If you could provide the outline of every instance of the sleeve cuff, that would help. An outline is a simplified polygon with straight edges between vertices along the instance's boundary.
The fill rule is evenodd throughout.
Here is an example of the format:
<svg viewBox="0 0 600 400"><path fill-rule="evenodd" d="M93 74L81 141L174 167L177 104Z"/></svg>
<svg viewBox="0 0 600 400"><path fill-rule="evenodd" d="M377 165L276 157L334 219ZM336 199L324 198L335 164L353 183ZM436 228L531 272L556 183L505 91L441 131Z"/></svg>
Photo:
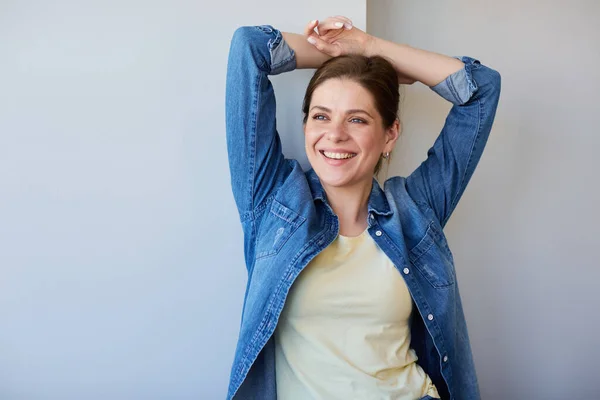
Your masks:
<svg viewBox="0 0 600 400"><path fill-rule="evenodd" d="M284 39L280 31L269 25L258 26L259 29L272 35L272 39L269 39L268 46L271 59L270 70L269 75L275 75L296 69L296 59L294 51L292 50Z"/></svg>
<svg viewBox="0 0 600 400"><path fill-rule="evenodd" d="M453 57L460 60L465 64L464 68L450 75L443 81L431 88L432 90L445 99L456 105L462 105L468 102L477 89L477 84L473 78L472 73L473 66L481 64L478 60L465 56L461 57Z"/></svg>

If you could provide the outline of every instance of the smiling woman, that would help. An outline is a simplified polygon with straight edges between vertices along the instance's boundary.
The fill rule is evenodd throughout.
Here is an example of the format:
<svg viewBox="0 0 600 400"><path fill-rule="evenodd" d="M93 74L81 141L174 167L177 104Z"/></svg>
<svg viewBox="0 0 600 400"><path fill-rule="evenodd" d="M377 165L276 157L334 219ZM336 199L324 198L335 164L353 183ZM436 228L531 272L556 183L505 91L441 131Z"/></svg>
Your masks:
<svg viewBox="0 0 600 400"><path fill-rule="evenodd" d="M305 139L308 159L323 184L334 186L348 185L363 182L371 183L371 178L378 173L385 155L390 155L398 137L400 124L397 117L399 102L398 79L397 74L390 62L381 57L367 57L359 55L347 55L333 58L326 62L316 71L308 85L303 103ZM326 165L341 166L345 163L332 163L330 159L349 158L348 154L358 156L352 163L352 171L337 169L323 170L323 157ZM319 158L318 151L324 156ZM340 154L347 154L343 158Z"/></svg>
<svg viewBox="0 0 600 400"><path fill-rule="evenodd" d="M238 28L232 40L228 65L226 113L228 147L232 187L244 233L248 280L239 339L231 374L228 399L388 399L403 400L448 399L475 400L480 398L452 257L443 230L473 173L491 130L500 93L500 75L470 57L453 58L374 38L354 27L346 17L335 17L309 23L303 35L281 32L270 26ZM392 177L381 188L373 175L397 142L401 124L397 117L399 99L398 84L422 83L453 104L441 133L422 164L409 177ZM297 161L284 158L276 125L275 95L268 77L296 68L318 68L308 86L303 105L306 152L312 168L304 172Z"/></svg>

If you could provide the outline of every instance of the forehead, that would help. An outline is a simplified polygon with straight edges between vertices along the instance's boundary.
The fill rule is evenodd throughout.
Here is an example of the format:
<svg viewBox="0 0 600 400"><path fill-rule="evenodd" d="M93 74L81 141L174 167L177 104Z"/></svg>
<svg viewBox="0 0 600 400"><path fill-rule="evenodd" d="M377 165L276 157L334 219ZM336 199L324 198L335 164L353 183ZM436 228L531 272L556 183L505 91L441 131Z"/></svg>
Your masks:
<svg viewBox="0 0 600 400"><path fill-rule="evenodd" d="M311 107L315 105L323 106L335 110L354 109L359 108L367 110L374 110L374 104L373 97L369 91L355 81L348 79L333 78L324 82L314 90L311 101Z"/></svg>

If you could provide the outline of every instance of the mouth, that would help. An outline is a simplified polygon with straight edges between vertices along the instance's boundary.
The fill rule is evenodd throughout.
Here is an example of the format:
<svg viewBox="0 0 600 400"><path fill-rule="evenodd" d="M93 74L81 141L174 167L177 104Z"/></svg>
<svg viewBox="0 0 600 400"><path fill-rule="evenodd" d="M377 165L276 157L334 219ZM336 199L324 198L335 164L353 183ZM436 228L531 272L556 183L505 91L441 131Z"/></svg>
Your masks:
<svg viewBox="0 0 600 400"><path fill-rule="evenodd" d="M344 160L353 158L358 154L354 153L342 153L330 152L322 150L318 151L326 158L334 160Z"/></svg>
<svg viewBox="0 0 600 400"><path fill-rule="evenodd" d="M318 150L328 164L336 166L347 163L358 155L355 153L343 153L331 152L322 150Z"/></svg>

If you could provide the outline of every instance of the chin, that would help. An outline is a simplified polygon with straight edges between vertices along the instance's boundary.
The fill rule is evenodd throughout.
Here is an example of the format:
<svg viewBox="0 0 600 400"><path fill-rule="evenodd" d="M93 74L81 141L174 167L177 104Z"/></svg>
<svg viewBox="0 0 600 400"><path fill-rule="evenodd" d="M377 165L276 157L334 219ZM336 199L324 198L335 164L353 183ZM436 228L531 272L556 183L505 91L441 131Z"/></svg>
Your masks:
<svg viewBox="0 0 600 400"><path fill-rule="evenodd" d="M318 162L313 162L314 160L309 160L322 185L332 187L337 187L352 186L362 181L367 181L371 182L373 176L362 176L361 171L357 171L356 166L351 168L335 167L319 162L321 160L316 160Z"/></svg>
<svg viewBox="0 0 600 400"><path fill-rule="evenodd" d="M349 179L339 178L326 177L328 176L323 177L318 175L322 185L326 185L330 187L341 187L348 186L348 185L353 182Z"/></svg>
<svg viewBox="0 0 600 400"><path fill-rule="evenodd" d="M353 185L360 181L358 177L351 173L333 173L330 171L325 171L321 168L315 168L315 172L319 178L322 185L332 187L341 187Z"/></svg>

